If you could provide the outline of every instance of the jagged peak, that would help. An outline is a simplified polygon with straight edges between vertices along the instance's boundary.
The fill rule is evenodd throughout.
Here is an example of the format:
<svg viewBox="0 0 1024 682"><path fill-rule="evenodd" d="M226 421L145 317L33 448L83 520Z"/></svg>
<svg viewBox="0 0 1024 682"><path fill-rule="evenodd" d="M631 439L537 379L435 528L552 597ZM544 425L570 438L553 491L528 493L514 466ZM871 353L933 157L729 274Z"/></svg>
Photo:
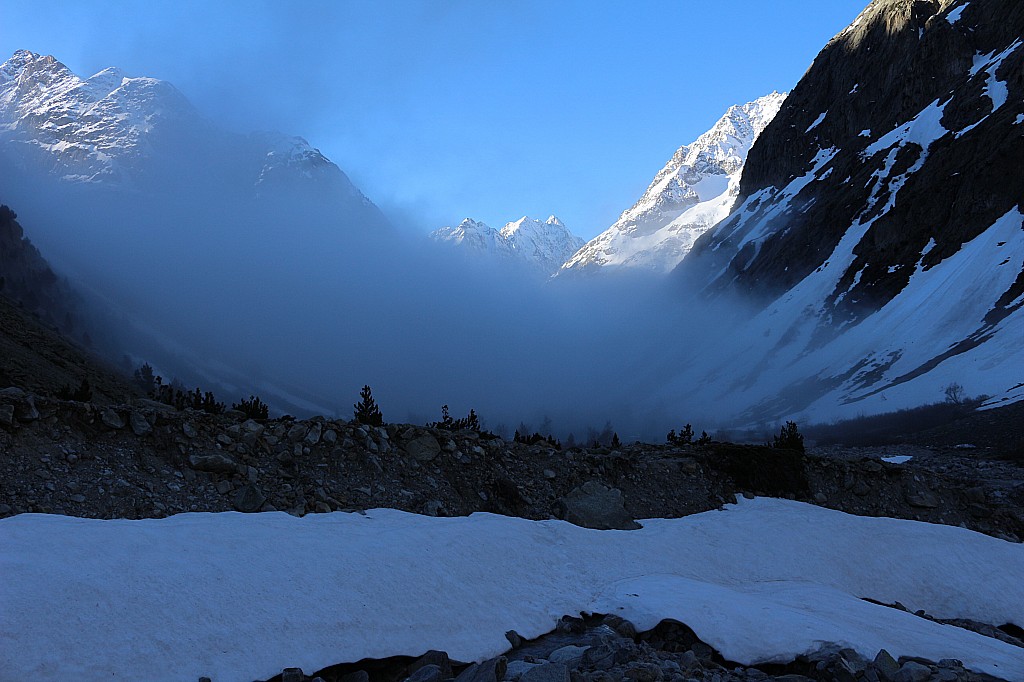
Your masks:
<svg viewBox="0 0 1024 682"><path fill-rule="evenodd" d="M546 224L563 228L565 228L564 223L556 216L552 213L545 222Z"/></svg>
<svg viewBox="0 0 1024 682"><path fill-rule="evenodd" d="M458 224L458 228L462 229L483 230L487 230L492 229L488 225L481 221L478 221L470 217L466 217Z"/></svg>

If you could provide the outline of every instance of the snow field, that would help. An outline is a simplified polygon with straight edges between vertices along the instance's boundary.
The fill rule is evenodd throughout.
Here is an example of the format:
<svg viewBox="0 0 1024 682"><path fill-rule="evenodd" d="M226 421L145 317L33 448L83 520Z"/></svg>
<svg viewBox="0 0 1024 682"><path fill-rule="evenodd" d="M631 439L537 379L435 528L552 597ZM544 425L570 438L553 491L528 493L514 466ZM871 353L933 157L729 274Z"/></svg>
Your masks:
<svg viewBox="0 0 1024 682"><path fill-rule="evenodd" d="M528 639L550 631L560 616L585 612L618 613L647 629L666 617L685 622L728 658L742 664L786 660L833 640L871 657L883 646L895 656L956 657L972 668L1008 679L1024 679L1024 656L1013 646L860 600L865 597L927 611L935 616L1024 624L1024 547L957 528L890 519L857 517L797 502L760 498L681 519L644 521L639 531L594 531L559 521L534 521L483 514L454 518L430 518L382 508L361 514L332 513L295 518L285 514L193 513L156 520L92 520L46 515L19 515L0 522L0 670L18 680L106 679L193 680L205 674L220 682L266 678L291 665L312 672L333 663L442 649L461 661L483 660L509 648L503 633L512 628Z"/></svg>

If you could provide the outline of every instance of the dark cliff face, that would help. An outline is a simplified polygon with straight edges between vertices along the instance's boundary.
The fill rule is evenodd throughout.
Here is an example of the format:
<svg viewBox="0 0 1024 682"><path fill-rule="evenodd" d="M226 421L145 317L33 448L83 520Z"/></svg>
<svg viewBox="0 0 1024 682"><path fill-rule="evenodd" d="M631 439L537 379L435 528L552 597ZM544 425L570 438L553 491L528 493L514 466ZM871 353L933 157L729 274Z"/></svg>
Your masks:
<svg viewBox="0 0 1024 682"><path fill-rule="evenodd" d="M1017 0L875 0L846 31L829 41L749 154L734 215L700 240L677 274L710 294L733 288L766 301L793 287L831 258L844 235L854 241L852 262L826 301L830 321L852 322L878 309L900 292L918 267L925 270L946 259L1012 209L1024 207L1024 4ZM1006 292L995 292L992 317L1006 316L1006 306L1024 291L1024 274Z"/></svg>
<svg viewBox="0 0 1024 682"><path fill-rule="evenodd" d="M26 238L13 210L4 205L0 205L0 293L50 325L65 327L68 332L72 332L77 320L77 302L68 285L57 276L35 246Z"/></svg>

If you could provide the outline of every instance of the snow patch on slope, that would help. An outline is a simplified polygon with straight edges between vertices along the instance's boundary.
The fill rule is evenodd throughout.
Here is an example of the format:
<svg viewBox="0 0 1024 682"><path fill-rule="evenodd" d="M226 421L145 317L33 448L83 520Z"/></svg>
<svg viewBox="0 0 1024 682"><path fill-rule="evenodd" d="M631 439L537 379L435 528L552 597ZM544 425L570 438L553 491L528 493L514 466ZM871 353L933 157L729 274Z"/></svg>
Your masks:
<svg viewBox="0 0 1024 682"><path fill-rule="evenodd" d="M717 349L718 364L680 377L669 394L684 393L697 383L721 395L709 394L710 403L771 406L801 420L829 420L912 407L940 400L944 386L954 382L964 384L971 395L991 395L990 406L1019 398L1024 381L1024 358L1019 351L1024 332L1024 306L1005 305L1006 315L995 324L985 321L998 299L1011 288L1024 267L1024 215L1014 208L948 258L925 270L921 262L935 241L928 242L906 286L883 307L853 325L833 321L826 303L855 260L854 250L875 220L852 225L824 264L775 301L751 322L746 333L729 340L729 349ZM801 384L818 384L824 389L807 402ZM822 343L816 333L836 326L843 332ZM704 376L716 376L715 383L704 380Z"/></svg>

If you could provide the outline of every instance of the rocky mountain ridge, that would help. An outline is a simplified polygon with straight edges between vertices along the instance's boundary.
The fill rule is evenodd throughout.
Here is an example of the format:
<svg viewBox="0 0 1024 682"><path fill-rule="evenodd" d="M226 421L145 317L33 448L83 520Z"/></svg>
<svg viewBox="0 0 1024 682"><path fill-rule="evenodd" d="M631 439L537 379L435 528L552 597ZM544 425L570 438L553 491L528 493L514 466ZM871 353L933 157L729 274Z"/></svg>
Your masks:
<svg viewBox="0 0 1024 682"><path fill-rule="evenodd" d="M499 230L467 217L457 227L445 226L431 233L430 238L438 242L447 244L473 254L499 259L525 267L545 275L553 274L573 254L584 244L583 240L569 231L561 220L552 214L547 220L541 221L524 216L518 220L507 223Z"/></svg>
<svg viewBox="0 0 1024 682"><path fill-rule="evenodd" d="M604 267L619 268L639 268L662 272L670 271L684 258L698 237L728 215L738 193L739 179L748 153L755 140L778 112L786 97L785 93L774 92L751 102L731 107L714 126L691 143L680 147L656 176L640 199L622 214L614 224L589 242L562 265L563 272L588 271Z"/></svg>
<svg viewBox="0 0 1024 682"><path fill-rule="evenodd" d="M737 205L730 217L699 239L678 270L678 280L710 297L738 292L756 301L762 311L752 322L746 339L732 339L726 358L679 378L678 387L716 375L722 399L742 403L747 418L815 413L819 419L893 410L929 402L949 383L965 383L972 395L990 395L990 406L1024 398L1024 368L1019 361L1024 325L1024 182L1018 168L1024 155L1024 7L1015 2L876 0L824 48L751 151L742 177Z"/></svg>

